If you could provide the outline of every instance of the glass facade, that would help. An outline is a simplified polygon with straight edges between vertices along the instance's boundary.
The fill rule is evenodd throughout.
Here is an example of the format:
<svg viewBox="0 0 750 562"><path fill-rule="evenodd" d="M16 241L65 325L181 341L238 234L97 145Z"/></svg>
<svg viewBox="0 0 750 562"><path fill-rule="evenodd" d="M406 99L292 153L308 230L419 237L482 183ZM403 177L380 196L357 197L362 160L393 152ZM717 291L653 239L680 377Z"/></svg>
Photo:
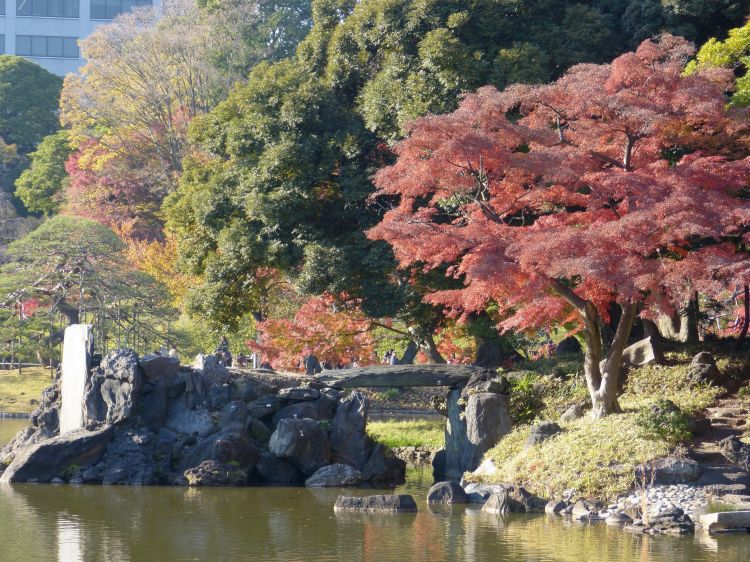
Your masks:
<svg viewBox="0 0 750 562"><path fill-rule="evenodd" d="M0 34L0 54L4 54L5 52L5 36L4 34Z"/></svg>
<svg viewBox="0 0 750 562"><path fill-rule="evenodd" d="M91 19L112 19L122 13L127 12L136 7L148 6L152 6L152 0L91 0L90 11L90 15Z"/></svg>
<svg viewBox="0 0 750 562"><path fill-rule="evenodd" d="M79 0L16 0L16 12L18 16L39 17L79 18Z"/></svg>
<svg viewBox="0 0 750 562"><path fill-rule="evenodd" d="M76 37L41 36L33 35L18 35L16 38L16 54L23 56L46 57L70 58L79 59L79 51Z"/></svg>

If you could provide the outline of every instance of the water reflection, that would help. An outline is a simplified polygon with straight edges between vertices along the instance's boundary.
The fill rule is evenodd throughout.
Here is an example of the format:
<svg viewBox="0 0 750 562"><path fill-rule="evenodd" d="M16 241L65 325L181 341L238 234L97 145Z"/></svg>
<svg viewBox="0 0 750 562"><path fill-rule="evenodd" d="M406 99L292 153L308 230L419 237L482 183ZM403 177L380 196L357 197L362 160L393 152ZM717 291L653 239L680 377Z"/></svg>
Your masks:
<svg viewBox="0 0 750 562"><path fill-rule="evenodd" d="M393 561L549 561L620 561L659 562L663 561L728 562L750 560L750 536L659 538L635 536L604 525L581 525L543 516L516 516L503 518L472 507L456 506L442 510L429 510L423 500L430 481L415 473L409 484L396 491L415 494L421 511L417 514L387 515L348 513L333 514L332 506L341 490L292 488L199 489L89 486L0 485L0 541L3 560L88 561L278 560L327 562L334 560L386 562ZM348 490L344 493L369 494L376 490Z"/></svg>

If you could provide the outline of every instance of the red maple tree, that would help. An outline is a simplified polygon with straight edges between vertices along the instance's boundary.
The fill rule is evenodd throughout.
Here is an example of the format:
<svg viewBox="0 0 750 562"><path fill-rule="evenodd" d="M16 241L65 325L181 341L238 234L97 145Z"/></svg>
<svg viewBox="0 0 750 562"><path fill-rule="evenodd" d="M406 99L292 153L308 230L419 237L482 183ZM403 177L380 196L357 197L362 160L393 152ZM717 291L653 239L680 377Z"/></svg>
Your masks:
<svg viewBox="0 0 750 562"><path fill-rule="evenodd" d="M376 173L377 198L398 196L398 203L368 235L390 243L402 265L420 264L427 269L449 266L447 274L463 280L463 289L433 292L427 298L458 315L480 310L494 300L504 315L501 328L531 329L575 320L586 340L585 372L595 417L621 411L616 397L623 351L636 317L671 311L697 291L713 293L732 282L748 282L750 265L746 249L750 202L744 195L750 173L750 159L722 148L732 144L711 139L733 137L736 145L747 146L746 114L725 110L732 74L719 71L683 77L682 68L693 51L688 41L667 34L605 65L579 64L554 83L542 86L514 86L502 92L488 86L465 98L455 113L421 118L411 125L409 137L397 145L398 162ZM610 346L606 350L601 331L614 301L623 309Z"/></svg>

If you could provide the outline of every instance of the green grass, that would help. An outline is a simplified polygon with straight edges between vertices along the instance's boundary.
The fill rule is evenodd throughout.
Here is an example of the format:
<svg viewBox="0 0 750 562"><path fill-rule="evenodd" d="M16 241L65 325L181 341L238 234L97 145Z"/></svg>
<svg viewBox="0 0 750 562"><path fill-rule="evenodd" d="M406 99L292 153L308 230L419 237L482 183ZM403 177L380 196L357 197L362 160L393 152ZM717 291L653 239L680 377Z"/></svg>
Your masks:
<svg viewBox="0 0 750 562"><path fill-rule="evenodd" d="M712 513L731 512L741 510L737 505L716 501L717 502L709 502L706 507L706 513Z"/></svg>
<svg viewBox="0 0 750 562"><path fill-rule="evenodd" d="M0 412L29 413L37 407L29 402L32 400L39 401L42 390L51 384L50 370L39 367L28 367L23 369L22 373L19 377L18 370L0 370Z"/></svg>
<svg viewBox="0 0 750 562"><path fill-rule="evenodd" d="M418 446L436 449L444 447L444 437L445 419L441 417L406 420L368 421L367 433L375 440L391 448L413 446Z"/></svg>

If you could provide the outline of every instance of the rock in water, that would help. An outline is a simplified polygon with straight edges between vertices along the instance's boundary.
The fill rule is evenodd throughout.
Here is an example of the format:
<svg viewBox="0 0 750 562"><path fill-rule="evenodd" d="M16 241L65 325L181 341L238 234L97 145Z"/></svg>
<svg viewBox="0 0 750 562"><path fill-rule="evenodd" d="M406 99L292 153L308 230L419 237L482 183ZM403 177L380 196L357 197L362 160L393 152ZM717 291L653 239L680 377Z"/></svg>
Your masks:
<svg viewBox="0 0 750 562"><path fill-rule="evenodd" d="M370 456L363 469L363 480L375 483L384 483L390 485L397 485L405 482L406 462L396 457L391 450L379 443L376 443Z"/></svg>
<svg viewBox="0 0 750 562"><path fill-rule="evenodd" d="M27 482L48 482L54 477L64 473L69 467L78 465L82 466L96 463L104 452L113 435L113 430L110 425L101 429L92 431L84 430L73 431L41 442L21 450L6 469L0 478L0 483Z"/></svg>
<svg viewBox="0 0 750 562"><path fill-rule="evenodd" d="M277 457L285 459L295 465L304 475L309 476L323 466L328 465L330 458L330 446L327 433L315 420L307 419L282 419L269 440L269 451Z"/></svg>
<svg viewBox="0 0 750 562"><path fill-rule="evenodd" d="M353 486L359 484L362 480L362 473L349 465L341 464L332 464L321 468L317 471L305 481L305 486L310 487L334 487Z"/></svg>
<svg viewBox="0 0 750 562"><path fill-rule="evenodd" d="M334 461L351 465L360 470L363 468L369 457L369 441L365 431L369 407L369 399L360 392L354 391L339 403L333 422L331 432L331 448Z"/></svg>
<svg viewBox="0 0 750 562"><path fill-rule="evenodd" d="M387 513L417 512L417 506L412 496L408 495L376 495L372 496L356 497L340 496L336 500L334 511L355 511L364 512Z"/></svg>
<svg viewBox="0 0 750 562"><path fill-rule="evenodd" d="M84 394L84 422L87 427L94 427L101 423L114 424L134 416L138 402L142 381L142 375L137 355L132 349L118 349L109 353L102 361L100 366L87 382Z"/></svg>
<svg viewBox="0 0 750 562"><path fill-rule="evenodd" d="M263 451L260 455L258 462L255 469L257 474L263 482L274 485L284 485L297 484L302 482L304 478L296 467L284 460L274 456L269 452Z"/></svg>
<svg viewBox="0 0 750 562"><path fill-rule="evenodd" d="M462 503L469 503L469 500L464 490L458 483L449 481L435 483L428 491L427 498L427 503L441 503L445 504Z"/></svg>
<svg viewBox="0 0 750 562"><path fill-rule="evenodd" d="M509 510L507 491L501 488L501 490L493 491L489 496L482 508L482 511L498 515L505 515Z"/></svg>
<svg viewBox="0 0 750 562"><path fill-rule="evenodd" d="M247 470L237 466L224 464L214 460L208 460L203 462L198 466L185 471L184 475L187 481L190 486L241 486L247 484L248 474Z"/></svg>

